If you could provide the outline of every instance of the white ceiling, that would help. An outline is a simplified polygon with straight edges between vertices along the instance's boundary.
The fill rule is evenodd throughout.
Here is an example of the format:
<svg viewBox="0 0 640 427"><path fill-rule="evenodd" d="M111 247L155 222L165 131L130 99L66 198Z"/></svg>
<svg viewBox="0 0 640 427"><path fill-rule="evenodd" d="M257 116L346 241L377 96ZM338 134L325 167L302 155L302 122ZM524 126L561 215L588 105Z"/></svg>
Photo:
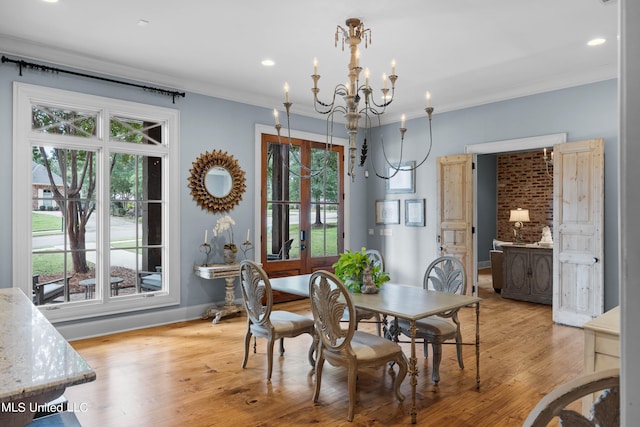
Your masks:
<svg viewBox="0 0 640 427"><path fill-rule="evenodd" d="M406 0L393 2L373 0L310 1L294 0L261 1L161 0L60 0L55 5L39 0L0 0L0 53L10 57L14 55L82 69L271 108L282 109L284 81L289 82L293 112L312 116L312 60L318 57L320 97L327 99L334 86L347 80L348 52L334 46L335 27L351 17L359 17L372 32L372 42L368 49L361 48L360 65L371 69L371 85L379 90L383 71L390 75L390 60L397 60L396 98L389 110L388 121L397 121L403 112L410 119L424 114L425 92L430 90L436 113L617 77L617 3L613 0L604 5L601 0ZM608 41L599 47L587 47L586 42L595 37L604 37ZM274 60L276 65L268 69L260 64L265 57ZM137 24L141 18L150 23L143 28Z"/></svg>

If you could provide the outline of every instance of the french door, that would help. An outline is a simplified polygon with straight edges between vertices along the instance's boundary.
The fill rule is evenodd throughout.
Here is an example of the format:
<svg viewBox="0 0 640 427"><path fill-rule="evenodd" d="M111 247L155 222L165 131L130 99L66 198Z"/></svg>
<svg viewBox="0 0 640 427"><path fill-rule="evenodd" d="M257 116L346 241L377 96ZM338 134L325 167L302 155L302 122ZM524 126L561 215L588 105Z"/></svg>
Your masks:
<svg viewBox="0 0 640 427"><path fill-rule="evenodd" d="M260 257L263 267L270 277L304 274L320 269L329 269L343 250L344 232L344 184L343 147L306 140L282 138L280 143L276 135L262 134L261 221L261 234Z"/></svg>

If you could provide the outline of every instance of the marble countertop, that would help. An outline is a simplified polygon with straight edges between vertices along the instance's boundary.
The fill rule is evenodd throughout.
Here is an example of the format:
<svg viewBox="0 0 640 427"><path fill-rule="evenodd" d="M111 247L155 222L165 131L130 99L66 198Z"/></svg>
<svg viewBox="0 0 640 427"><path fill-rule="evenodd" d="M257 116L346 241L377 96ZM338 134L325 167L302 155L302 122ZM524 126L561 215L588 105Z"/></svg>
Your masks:
<svg viewBox="0 0 640 427"><path fill-rule="evenodd" d="M22 291L12 288L10 289L0 289L0 402L14 402L40 395L55 395L57 390L61 394L67 386L78 384L95 380L96 376L95 372L61 335Z"/></svg>

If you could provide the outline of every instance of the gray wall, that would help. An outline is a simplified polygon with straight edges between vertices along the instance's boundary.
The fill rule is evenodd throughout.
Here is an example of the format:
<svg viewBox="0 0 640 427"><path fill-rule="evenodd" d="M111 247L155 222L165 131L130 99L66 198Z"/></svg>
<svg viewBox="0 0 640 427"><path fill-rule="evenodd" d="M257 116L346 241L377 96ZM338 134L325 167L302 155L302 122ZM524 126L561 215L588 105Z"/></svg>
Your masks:
<svg viewBox="0 0 640 427"><path fill-rule="evenodd" d="M364 179L360 169L355 184L351 184L351 249L364 246L382 248L395 281L414 282L420 280L426 261L435 257L437 248L435 226L436 198L435 157L463 152L465 145L567 131L569 141L601 137L605 138L606 205L605 210L605 302L607 309L618 303L617 242L617 102L616 81L612 80L478 107L434 115L434 143L432 155L416 174L416 193L399 195L392 198L426 198L426 227L376 226L373 209L374 201L385 197L385 182L374 178ZM221 149L233 155L247 174L247 190L241 203L232 212L239 230L253 229L256 194L254 190L254 128L256 124L272 124L272 110L190 93L171 104L171 98L142 91L138 89L64 75L54 75L26 70L21 78L13 64L0 65L0 146L5 147L5 155L0 157L0 168L5 172L0 187L7 200L11 200L12 100L12 82L17 81L179 109L181 115L180 178L185 183L181 188L181 217L180 221L182 306L186 307L224 301L224 287L193 276L192 265L201 257L198 248L203 230L215 226L215 217L200 209L191 198L187 184L191 162L205 150ZM11 209L2 209L0 213L1 228L0 241L0 287L12 286ZM420 159L416 146L424 146L425 126L416 119L407 121L407 159ZM321 134L325 131L325 121L294 116L294 127L299 130ZM397 126L386 126L380 133L388 143L397 138ZM379 233L384 228L389 228L391 236L382 237ZM378 140L375 136L372 140L370 151L374 151ZM401 203L401 222L404 223L404 203ZM366 235L370 228L375 235Z"/></svg>
<svg viewBox="0 0 640 427"><path fill-rule="evenodd" d="M177 98L174 105L170 97L145 92L140 89L60 74L56 75L24 70L22 78L13 64L2 64L0 68L0 145L5 150L0 159L0 169L4 171L0 189L6 201L12 200L12 98L13 82L16 81L172 108L180 111L180 179L183 183L180 194L181 278L181 305L185 307L213 302L222 303L224 299L224 279L217 284L195 276L192 269L194 262L201 263L199 248L205 228L213 229L217 217L203 210L194 202L187 186L193 161L202 153L216 149L226 151L237 159L241 168L246 172L247 190L240 203L231 213L237 224L235 228L243 233L250 227L255 237L254 221L255 197L254 137L256 124L273 125L272 109L261 108L196 94L188 93L186 98ZM1 233L0 238L0 287L12 287L12 212L10 208L0 210ZM364 182L359 182L352 190L351 216L355 221L352 226L351 241L357 248L365 244L365 229L361 227L358 219L364 215L366 193ZM320 134L324 133L326 124L323 120L294 116L292 121L297 130Z"/></svg>
<svg viewBox="0 0 640 427"><path fill-rule="evenodd" d="M437 199L435 158L439 156L463 153L466 145L567 132L567 141L576 141L595 138L605 138L605 225L604 230L605 310L618 305L618 186L617 179L618 145L618 106L617 79L454 111L433 115L434 146L430 158L416 172L416 194L386 195L390 199L425 198L427 205L427 225L423 228L406 227L402 224L387 226L392 236L381 236L379 232L382 226L375 226L373 211L373 200L385 198L385 183L381 180L368 179L368 202L371 206L367 219L368 227L375 230L374 236L368 236L367 245L382 249L393 281L421 283L423 273L429 261L437 256L436 204ZM406 122L407 131L404 160L417 160L423 157L424 147L429 142L425 118L417 118ZM371 139L376 143L370 145L370 152L379 149L380 135L384 138L387 153L394 153L391 143L399 140L397 125L387 125ZM378 152L373 155L381 165L381 158Z"/></svg>

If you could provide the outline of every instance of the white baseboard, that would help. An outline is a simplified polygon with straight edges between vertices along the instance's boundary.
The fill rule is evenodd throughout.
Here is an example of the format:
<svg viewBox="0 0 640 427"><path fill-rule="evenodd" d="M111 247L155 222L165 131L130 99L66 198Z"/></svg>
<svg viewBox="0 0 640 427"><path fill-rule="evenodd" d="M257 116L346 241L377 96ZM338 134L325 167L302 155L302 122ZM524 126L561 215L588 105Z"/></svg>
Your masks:
<svg viewBox="0 0 640 427"><path fill-rule="evenodd" d="M200 319L208 308L215 306L220 306L225 303L209 303L195 306L170 308L121 316L90 320L81 323L65 324L61 324L55 325L57 329L64 338L70 341L112 334L116 333L191 320ZM242 304L242 299L234 301L238 304Z"/></svg>

